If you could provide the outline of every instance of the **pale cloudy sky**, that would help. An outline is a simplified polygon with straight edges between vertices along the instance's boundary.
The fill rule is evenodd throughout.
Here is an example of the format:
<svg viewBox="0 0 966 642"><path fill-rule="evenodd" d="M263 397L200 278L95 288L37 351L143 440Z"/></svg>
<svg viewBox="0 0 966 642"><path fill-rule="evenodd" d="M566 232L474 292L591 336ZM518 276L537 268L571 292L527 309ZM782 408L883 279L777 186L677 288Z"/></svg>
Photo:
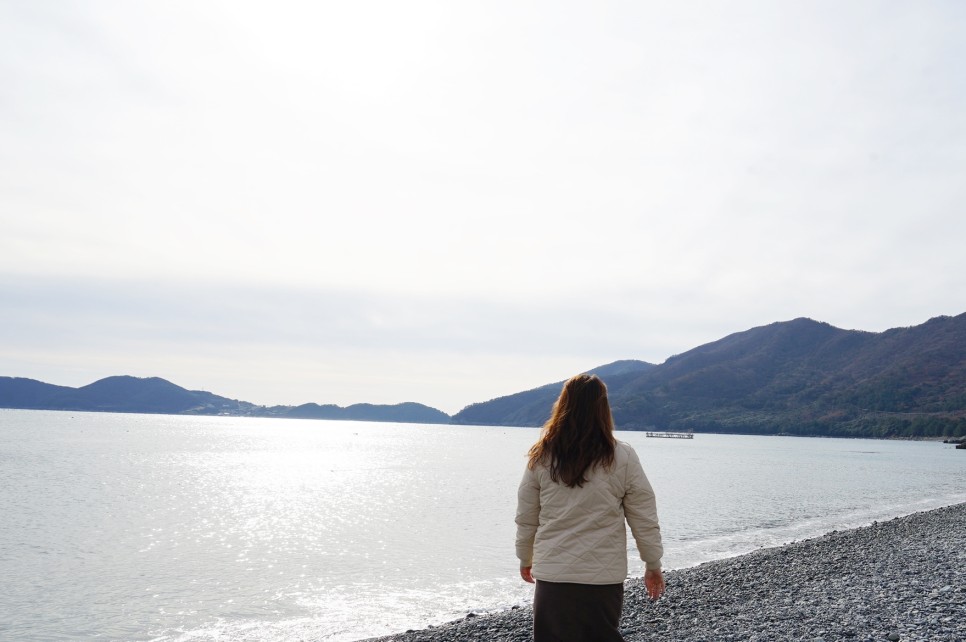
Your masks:
<svg viewBox="0 0 966 642"><path fill-rule="evenodd" d="M264 404L420 401L453 413L469 403L537 386L619 358L656 361L749 327L806 315L845 328L880 331L966 310L966 2L500 2L142 2L1 0L0 5L0 374L76 386L113 374L163 377L181 385Z"/></svg>

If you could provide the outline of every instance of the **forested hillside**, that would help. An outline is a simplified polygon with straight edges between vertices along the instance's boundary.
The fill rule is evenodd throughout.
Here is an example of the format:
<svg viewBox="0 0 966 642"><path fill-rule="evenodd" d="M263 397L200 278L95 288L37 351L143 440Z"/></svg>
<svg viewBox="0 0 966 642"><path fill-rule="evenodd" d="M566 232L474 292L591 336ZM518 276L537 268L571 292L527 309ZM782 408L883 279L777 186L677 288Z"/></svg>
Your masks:
<svg viewBox="0 0 966 642"><path fill-rule="evenodd" d="M938 317L918 326L876 333L846 330L804 318L751 329L690 350L641 373L601 376L608 385L616 424L623 429L649 428L741 433L892 437L963 436L966 432L966 313L955 317ZM552 402L560 384L551 384L535 390L471 406L454 416L454 422L473 416L473 423L540 425L547 417L549 405L541 412L533 404Z"/></svg>

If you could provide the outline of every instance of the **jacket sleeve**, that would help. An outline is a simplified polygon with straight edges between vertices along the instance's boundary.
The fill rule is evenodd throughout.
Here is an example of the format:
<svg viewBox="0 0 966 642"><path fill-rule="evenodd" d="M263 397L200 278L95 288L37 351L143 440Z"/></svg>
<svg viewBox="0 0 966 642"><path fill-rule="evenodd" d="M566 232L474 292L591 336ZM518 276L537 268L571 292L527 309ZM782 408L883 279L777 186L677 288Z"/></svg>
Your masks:
<svg viewBox="0 0 966 642"><path fill-rule="evenodd" d="M637 453L630 447L629 459L626 473L625 492L623 503L625 516L637 545L638 550L647 570L660 569L663 555L660 527L657 514L655 494L644 472Z"/></svg>
<svg viewBox="0 0 966 642"><path fill-rule="evenodd" d="M535 536L539 522L540 504L540 493L539 482L535 473L528 467L525 471L518 489L518 498L515 522L517 526L516 537L516 554L520 562L521 568L532 566L533 550Z"/></svg>

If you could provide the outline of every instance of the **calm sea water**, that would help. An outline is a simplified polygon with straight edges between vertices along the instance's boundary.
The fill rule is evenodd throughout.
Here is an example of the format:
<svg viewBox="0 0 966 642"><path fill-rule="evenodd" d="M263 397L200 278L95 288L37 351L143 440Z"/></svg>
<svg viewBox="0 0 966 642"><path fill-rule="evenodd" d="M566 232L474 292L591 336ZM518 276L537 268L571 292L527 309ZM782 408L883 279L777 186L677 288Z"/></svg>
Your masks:
<svg viewBox="0 0 966 642"><path fill-rule="evenodd" d="M531 588L519 580L513 551L515 491L535 429L20 411L0 412L0 638L23 640L105 639L175 641L216 640L355 640L528 602ZM642 433L620 433L639 453L657 494L666 547L665 566L675 568L966 500L966 454L939 443L699 435L693 440L646 439Z"/></svg>

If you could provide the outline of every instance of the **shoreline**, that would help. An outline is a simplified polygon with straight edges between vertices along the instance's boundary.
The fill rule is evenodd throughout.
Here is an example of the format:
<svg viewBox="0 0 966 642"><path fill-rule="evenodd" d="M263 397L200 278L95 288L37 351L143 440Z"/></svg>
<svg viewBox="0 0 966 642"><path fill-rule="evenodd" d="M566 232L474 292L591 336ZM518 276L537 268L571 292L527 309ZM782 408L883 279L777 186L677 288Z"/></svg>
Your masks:
<svg viewBox="0 0 966 642"><path fill-rule="evenodd" d="M625 581L625 601L621 626L626 642L723 640L832 642L838 640L966 641L966 502L816 537L665 573L668 591L658 603L648 602L641 577ZM421 630L368 639L361 642L456 642L464 640L523 641L532 639L530 606L482 615L471 614L462 619Z"/></svg>
<svg viewBox="0 0 966 642"><path fill-rule="evenodd" d="M144 410L45 408L2 406L0 412L9 411L93 414L124 415L140 415L156 417L185 417L239 419L279 419L309 421L346 422L377 425L389 423L436 427L442 426L455 427L511 429L538 429L542 426L504 425L415 421L396 419L370 419L327 417L307 417L276 415L202 413L198 412L168 412ZM888 436L854 435L802 434L781 432L777 433L739 432L718 431L710 432L701 431L693 434L698 435L752 437L790 437L810 439L830 439L917 442L932 442L942 444L956 443L947 440L966 440L966 436ZM648 432L646 428L615 427L615 432L640 433Z"/></svg>

